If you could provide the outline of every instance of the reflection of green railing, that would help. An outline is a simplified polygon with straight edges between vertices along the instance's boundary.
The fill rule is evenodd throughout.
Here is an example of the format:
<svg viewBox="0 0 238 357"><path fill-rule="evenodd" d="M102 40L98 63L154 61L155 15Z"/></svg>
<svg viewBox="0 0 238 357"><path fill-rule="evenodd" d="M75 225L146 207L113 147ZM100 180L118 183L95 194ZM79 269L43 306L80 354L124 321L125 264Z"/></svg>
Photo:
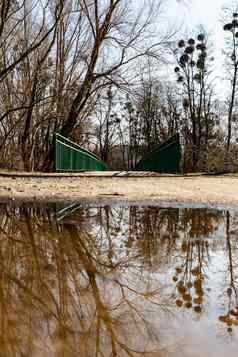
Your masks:
<svg viewBox="0 0 238 357"><path fill-rule="evenodd" d="M101 159L91 152L83 148L79 145L64 137L62 135L56 134L56 139L55 162L56 170L59 171L102 171L106 170L106 164L100 160Z"/></svg>
<svg viewBox="0 0 238 357"><path fill-rule="evenodd" d="M56 216L57 221L61 221L65 219L67 217L71 215L80 208L82 207L82 205L77 203L74 203L70 205L62 208L58 210L57 209Z"/></svg>
<svg viewBox="0 0 238 357"><path fill-rule="evenodd" d="M135 170L140 171L153 171L169 173L174 173L180 171L181 149L179 136L180 135L176 134L168 140L155 148L152 152L142 158L136 165Z"/></svg>

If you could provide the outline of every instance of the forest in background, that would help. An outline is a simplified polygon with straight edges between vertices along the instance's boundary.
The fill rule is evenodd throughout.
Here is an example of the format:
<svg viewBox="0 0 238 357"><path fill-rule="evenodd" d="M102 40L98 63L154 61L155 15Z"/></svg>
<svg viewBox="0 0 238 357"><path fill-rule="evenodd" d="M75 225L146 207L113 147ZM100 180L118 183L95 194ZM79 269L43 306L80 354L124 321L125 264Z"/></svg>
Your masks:
<svg viewBox="0 0 238 357"><path fill-rule="evenodd" d="M163 13L166 0L138 2L123 0L0 0L0 168L31 171L38 170L48 171L54 169L54 140L56 132L71 139L98 154L108 165L110 169L132 169L140 157L176 133L180 134L183 153L181 166L184 172L200 171L211 172L238 171L238 112L237 89L238 63L238 14L235 3L222 10L225 44L220 53L224 64L221 69L220 78L216 78L217 69L213 51L212 37L204 29L194 29L193 34L180 33L178 28L169 28ZM217 83L224 79L225 97L221 98L217 92Z"/></svg>

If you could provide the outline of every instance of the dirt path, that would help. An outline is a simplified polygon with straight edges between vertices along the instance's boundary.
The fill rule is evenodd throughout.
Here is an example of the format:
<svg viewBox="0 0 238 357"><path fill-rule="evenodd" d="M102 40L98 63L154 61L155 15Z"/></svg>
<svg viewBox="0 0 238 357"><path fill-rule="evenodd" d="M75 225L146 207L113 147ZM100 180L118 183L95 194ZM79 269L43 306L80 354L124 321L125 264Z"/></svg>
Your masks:
<svg viewBox="0 0 238 357"><path fill-rule="evenodd" d="M79 201L84 200L92 202L109 201L150 201L151 203L168 202L189 203L215 205L238 205L238 177L228 177L224 176L212 177L201 176L197 177L190 177L154 175L140 173L127 176L117 173L106 173L102 176L89 173L77 175L64 175L60 177L53 175L36 175L32 176L28 175L10 175L0 174L0 200L41 201L51 202L56 201Z"/></svg>

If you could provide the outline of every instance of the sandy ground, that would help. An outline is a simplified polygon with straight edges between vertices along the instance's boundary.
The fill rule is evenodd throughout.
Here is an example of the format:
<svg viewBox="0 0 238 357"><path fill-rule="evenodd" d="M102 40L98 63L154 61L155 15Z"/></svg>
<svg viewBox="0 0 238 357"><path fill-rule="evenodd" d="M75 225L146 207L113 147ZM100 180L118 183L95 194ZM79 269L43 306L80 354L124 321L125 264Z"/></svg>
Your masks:
<svg viewBox="0 0 238 357"><path fill-rule="evenodd" d="M46 175L36 174L32 175L26 174L16 174L0 173L0 201L33 201L56 202L60 201L69 202L75 201L98 202L148 202L152 203L169 202L184 204L221 205L233 205L238 207L238 177L218 176L214 177L206 176L173 176L157 175L141 173L107 173L101 174L89 173L85 173L70 175Z"/></svg>

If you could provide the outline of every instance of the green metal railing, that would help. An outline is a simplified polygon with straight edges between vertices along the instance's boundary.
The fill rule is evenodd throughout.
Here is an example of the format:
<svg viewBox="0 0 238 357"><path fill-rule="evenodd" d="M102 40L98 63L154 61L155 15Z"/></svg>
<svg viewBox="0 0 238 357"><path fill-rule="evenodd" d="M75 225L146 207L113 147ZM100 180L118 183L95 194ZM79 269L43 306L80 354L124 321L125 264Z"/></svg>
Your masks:
<svg viewBox="0 0 238 357"><path fill-rule="evenodd" d="M55 143L55 165L56 171L68 171L74 172L81 171L104 171L107 167L105 163L101 161L99 157L93 153L83 148L79 145L68 139L59 134L56 134Z"/></svg>
<svg viewBox="0 0 238 357"><path fill-rule="evenodd" d="M181 150L179 134L176 134L168 140L158 146L152 151L141 159L137 164L135 168L136 171L152 171L170 173L175 173L180 171Z"/></svg>

